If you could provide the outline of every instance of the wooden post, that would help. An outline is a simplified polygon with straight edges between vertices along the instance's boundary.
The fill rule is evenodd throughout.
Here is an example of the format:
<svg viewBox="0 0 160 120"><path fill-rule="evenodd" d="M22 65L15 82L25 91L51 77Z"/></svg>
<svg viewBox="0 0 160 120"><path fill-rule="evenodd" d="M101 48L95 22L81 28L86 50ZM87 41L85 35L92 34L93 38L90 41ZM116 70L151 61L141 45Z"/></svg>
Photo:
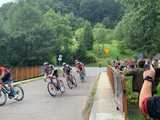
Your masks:
<svg viewBox="0 0 160 120"><path fill-rule="evenodd" d="M123 96L123 110L125 114L125 120L128 120L128 100L126 92L126 86L125 77L126 76L122 75L122 82L121 80L122 84Z"/></svg>
<svg viewBox="0 0 160 120"><path fill-rule="evenodd" d="M109 79L110 82L112 87L113 93L115 93L114 84L113 71L111 67L109 65L107 71L107 72Z"/></svg>

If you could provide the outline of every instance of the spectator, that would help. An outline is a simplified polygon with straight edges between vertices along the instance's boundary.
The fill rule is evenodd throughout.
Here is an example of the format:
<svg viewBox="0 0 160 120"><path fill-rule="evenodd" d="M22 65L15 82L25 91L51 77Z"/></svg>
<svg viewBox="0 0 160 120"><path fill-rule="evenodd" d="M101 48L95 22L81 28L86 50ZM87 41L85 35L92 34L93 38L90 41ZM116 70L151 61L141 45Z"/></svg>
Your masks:
<svg viewBox="0 0 160 120"><path fill-rule="evenodd" d="M153 67L152 65L149 70L144 71L143 76L144 82L141 89L140 93L139 102L139 107L142 113L146 116L151 118L155 120L160 120L160 97L154 96L152 96L152 87L154 82L155 76L155 69Z"/></svg>
<svg viewBox="0 0 160 120"><path fill-rule="evenodd" d="M133 76L132 81L132 82L133 88L132 86L133 90L133 91L138 92L140 92L141 86L142 88L143 81L143 77L144 67L145 61L139 61L138 66L138 68L131 69L127 71L126 71L123 73L127 76Z"/></svg>
<svg viewBox="0 0 160 120"><path fill-rule="evenodd" d="M128 69L134 69L135 67L135 62L133 60L129 59L127 62Z"/></svg>

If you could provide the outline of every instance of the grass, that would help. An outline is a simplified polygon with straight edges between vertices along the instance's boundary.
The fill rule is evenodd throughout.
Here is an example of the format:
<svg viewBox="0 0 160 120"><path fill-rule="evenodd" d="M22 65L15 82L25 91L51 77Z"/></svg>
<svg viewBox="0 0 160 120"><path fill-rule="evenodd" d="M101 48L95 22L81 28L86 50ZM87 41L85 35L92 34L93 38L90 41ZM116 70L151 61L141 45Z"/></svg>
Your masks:
<svg viewBox="0 0 160 120"><path fill-rule="evenodd" d="M157 96L160 96L160 83L157 88Z"/></svg>
<svg viewBox="0 0 160 120"><path fill-rule="evenodd" d="M126 80L127 89L128 103L128 120L146 120L140 111L138 105L138 93L137 92L133 92L132 89L132 79L131 81L132 77L126 77L127 82ZM160 85L159 87L158 93L160 96Z"/></svg>
<svg viewBox="0 0 160 120"><path fill-rule="evenodd" d="M88 99L84 109L82 112L84 120L89 120L89 116L94 102L95 94L96 96L97 87L99 79L99 74L98 76L95 83L94 84L92 88Z"/></svg>
<svg viewBox="0 0 160 120"><path fill-rule="evenodd" d="M129 109L128 114L129 112L128 116L128 120L145 120L145 119L141 113L138 108L138 105L132 104L130 104L128 105Z"/></svg>
<svg viewBox="0 0 160 120"><path fill-rule="evenodd" d="M138 103L138 93L132 91L132 77L128 77L127 75L126 80L127 89L128 103L128 120L145 120L145 119L139 110Z"/></svg>

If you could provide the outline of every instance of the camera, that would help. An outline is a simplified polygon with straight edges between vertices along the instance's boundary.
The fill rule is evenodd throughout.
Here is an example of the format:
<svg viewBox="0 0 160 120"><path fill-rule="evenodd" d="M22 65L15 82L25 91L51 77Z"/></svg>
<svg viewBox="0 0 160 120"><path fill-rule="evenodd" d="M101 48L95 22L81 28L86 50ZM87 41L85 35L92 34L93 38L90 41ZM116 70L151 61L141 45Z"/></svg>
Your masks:
<svg viewBox="0 0 160 120"><path fill-rule="evenodd" d="M156 73L155 74L155 78L153 87L156 87L153 89L156 89L160 81L160 60L158 59L152 59L152 61L146 61L145 66L144 65L145 70L148 69L150 69L151 66L154 68Z"/></svg>

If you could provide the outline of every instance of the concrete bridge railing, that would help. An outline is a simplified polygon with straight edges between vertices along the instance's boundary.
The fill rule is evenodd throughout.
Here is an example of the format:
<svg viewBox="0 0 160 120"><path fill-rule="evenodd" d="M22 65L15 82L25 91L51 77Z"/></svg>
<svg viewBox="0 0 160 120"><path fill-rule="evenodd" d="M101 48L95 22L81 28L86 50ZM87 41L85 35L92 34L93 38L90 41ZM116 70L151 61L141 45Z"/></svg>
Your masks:
<svg viewBox="0 0 160 120"><path fill-rule="evenodd" d="M102 72L100 75L98 82L96 94L94 100L93 106L90 115L90 120L126 120L128 119L127 106L127 101L125 93L125 83L123 77L118 70L116 70L109 66L107 69L107 72Z"/></svg>
<svg viewBox="0 0 160 120"><path fill-rule="evenodd" d="M112 68L114 67L108 66L107 70L107 74L109 78L110 84L111 84L113 93L115 97L116 107L117 105L117 110L119 110L119 111L124 113L125 117L125 120L129 119L128 118L128 102L126 92L126 85L125 81L124 76L119 70Z"/></svg>

